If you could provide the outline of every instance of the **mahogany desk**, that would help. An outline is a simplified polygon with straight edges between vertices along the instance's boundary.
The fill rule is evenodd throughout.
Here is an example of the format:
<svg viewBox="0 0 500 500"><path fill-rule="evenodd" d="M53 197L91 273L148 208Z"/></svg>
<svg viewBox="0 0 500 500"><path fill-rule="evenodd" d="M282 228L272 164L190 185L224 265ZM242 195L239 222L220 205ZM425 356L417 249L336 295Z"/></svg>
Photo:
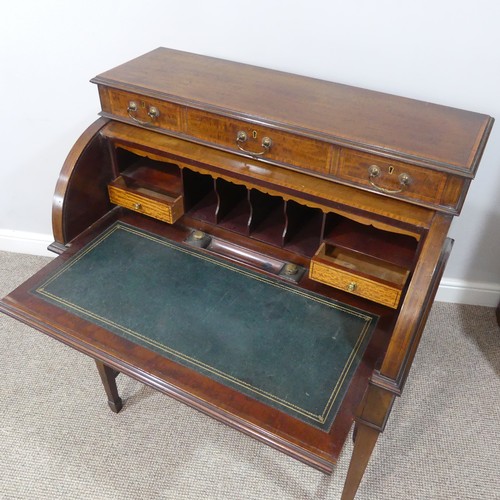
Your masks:
<svg viewBox="0 0 500 500"><path fill-rule="evenodd" d="M451 247L447 234L452 218L459 213L471 181L476 172L494 120L488 116L275 71L161 48L95 77L102 105L101 117L87 129L73 147L61 171L53 202L54 251L61 256L1 301L0 310L94 358L113 412L122 408L114 378L121 371L324 472L331 472L354 421L355 445L342 498L353 499L377 439L385 427L396 396L401 395Z"/></svg>

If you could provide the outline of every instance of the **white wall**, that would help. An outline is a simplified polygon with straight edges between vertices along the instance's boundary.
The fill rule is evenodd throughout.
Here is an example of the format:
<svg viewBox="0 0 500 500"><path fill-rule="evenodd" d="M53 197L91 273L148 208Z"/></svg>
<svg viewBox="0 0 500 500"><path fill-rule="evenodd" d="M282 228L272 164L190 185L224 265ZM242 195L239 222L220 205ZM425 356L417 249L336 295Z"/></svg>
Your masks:
<svg viewBox="0 0 500 500"><path fill-rule="evenodd" d="M31 240L49 241L51 231L50 215L53 190L61 166L71 146L80 134L96 117L99 107L96 88L87 81L95 75L158 46L165 46L297 73L466 109L500 117L500 3L496 0L421 0L415 3L396 0L309 0L255 0L248 2L222 0L132 1L89 0L77 3L59 0L20 0L2 3L0 41L1 156L0 175L0 248L29 251ZM500 207L497 201L500 195L500 125L493 132L478 175L471 188L461 217L454 222L451 234L457 241L439 294L442 299L495 305L500 295Z"/></svg>

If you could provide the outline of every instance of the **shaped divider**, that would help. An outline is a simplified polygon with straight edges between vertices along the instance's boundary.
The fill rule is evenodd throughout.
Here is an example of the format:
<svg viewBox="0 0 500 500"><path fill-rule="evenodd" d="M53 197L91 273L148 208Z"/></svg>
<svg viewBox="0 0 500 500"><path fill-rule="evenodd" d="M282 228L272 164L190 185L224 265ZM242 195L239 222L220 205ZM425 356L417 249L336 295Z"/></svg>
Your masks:
<svg viewBox="0 0 500 500"><path fill-rule="evenodd" d="M184 201L185 212L194 218L214 224L216 223L216 214L218 199L215 189L215 181L210 175L202 174L183 168L183 175Z"/></svg>
<svg viewBox="0 0 500 500"><path fill-rule="evenodd" d="M308 207L300 204L292 200L288 200L286 204L286 228L284 236L284 246L290 251L311 257L315 254L321 242L321 237L323 226L324 213L320 209Z"/></svg>
<svg viewBox="0 0 500 500"><path fill-rule="evenodd" d="M237 233L248 235L251 209L250 206L248 189L243 185L232 183L220 178L217 178L215 184L216 193L218 202L216 212L216 223L220 226Z"/></svg>
<svg viewBox="0 0 500 500"><path fill-rule="evenodd" d="M261 241L277 246L282 246L283 242L286 224L285 205L284 199L278 196L273 196L251 188L249 197L251 209L250 228L250 236Z"/></svg>

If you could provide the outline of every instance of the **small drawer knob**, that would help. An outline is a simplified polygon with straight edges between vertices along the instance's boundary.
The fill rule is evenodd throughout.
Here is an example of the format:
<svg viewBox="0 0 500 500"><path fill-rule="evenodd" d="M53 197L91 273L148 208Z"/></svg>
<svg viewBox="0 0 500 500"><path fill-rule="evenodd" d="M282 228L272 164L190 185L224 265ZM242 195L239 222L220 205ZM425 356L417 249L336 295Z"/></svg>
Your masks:
<svg viewBox="0 0 500 500"><path fill-rule="evenodd" d="M371 165L368 169L369 176L372 177L378 177L380 174L380 168L376 165Z"/></svg>
<svg viewBox="0 0 500 500"><path fill-rule="evenodd" d="M140 203L134 203L133 206L134 209L137 210L142 210L142 204Z"/></svg>
<svg viewBox="0 0 500 500"><path fill-rule="evenodd" d="M346 290L349 292L354 292L357 288L357 283L353 282L351 282L347 285Z"/></svg>
<svg viewBox="0 0 500 500"><path fill-rule="evenodd" d="M237 143L243 143L247 141L248 140L248 136L246 132L241 130L237 132L237 136L236 139Z"/></svg>
<svg viewBox="0 0 500 500"><path fill-rule="evenodd" d="M268 150L272 145L272 139L266 136L262 140L262 147L266 150Z"/></svg>
<svg viewBox="0 0 500 500"><path fill-rule="evenodd" d="M154 106L150 106L149 109L148 114L151 118L153 120L158 117L159 117L160 113L158 108Z"/></svg>

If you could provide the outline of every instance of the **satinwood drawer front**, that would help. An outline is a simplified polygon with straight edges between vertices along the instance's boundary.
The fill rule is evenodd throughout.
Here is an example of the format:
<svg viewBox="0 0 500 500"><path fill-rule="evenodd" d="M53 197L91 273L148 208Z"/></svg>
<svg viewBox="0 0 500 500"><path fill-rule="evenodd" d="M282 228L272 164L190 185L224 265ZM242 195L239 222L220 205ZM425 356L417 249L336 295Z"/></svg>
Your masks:
<svg viewBox="0 0 500 500"><path fill-rule="evenodd" d="M262 126L254 125L241 120L233 119L207 112L148 97L143 95L103 86L99 86L99 90L103 114L127 120L142 126L192 138L193 140L232 150L240 154L246 154L281 164L297 167L325 174L329 174L333 156L338 154L339 148L325 142Z"/></svg>
<svg viewBox="0 0 500 500"><path fill-rule="evenodd" d="M187 134L205 142L251 155L260 158L286 165L290 165L318 172L328 174L333 155L338 150L329 144L316 140L273 129L236 120L194 109L187 109Z"/></svg>
<svg viewBox="0 0 500 500"><path fill-rule="evenodd" d="M108 185L108 189L110 201L115 204L123 207L171 224L175 223L184 214L183 201L183 196L172 197L162 193L155 192L146 188L129 188L122 177L119 177Z"/></svg>
<svg viewBox="0 0 500 500"><path fill-rule="evenodd" d="M99 86L99 91L102 109L104 113L127 119L137 124L144 126L163 129L177 133L182 131L182 107L176 104L159 100L138 94L123 91L107 87Z"/></svg>
<svg viewBox="0 0 500 500"><path fill-rule="evenodd" d="M399 304L402 291L409 274L408 270L373 257L349 250L323 243L311 261L309 277L314 280L396 309Z"/></svg>
<svg viewBox="0 0 500 500"><path fill-rule="evenodd" d="M426 205L440 206L454 212L460 204L464 183L463 179L450 174L408 164L346 149L341 150L338 167L334 173L337 177L369 188L377 192L420 202Z"/></svg>

